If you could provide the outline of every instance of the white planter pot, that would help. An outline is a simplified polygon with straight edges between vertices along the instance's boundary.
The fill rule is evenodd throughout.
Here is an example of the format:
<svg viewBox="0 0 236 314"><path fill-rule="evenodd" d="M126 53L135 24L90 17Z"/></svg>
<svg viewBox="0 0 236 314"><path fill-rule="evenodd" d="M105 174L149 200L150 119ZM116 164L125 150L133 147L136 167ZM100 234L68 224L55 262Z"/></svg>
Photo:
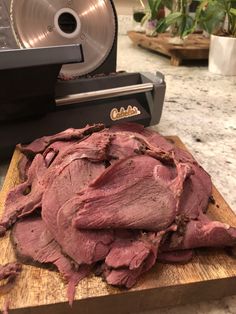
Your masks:
<svg viewBox="0 0 236 314"><path fill-rule="evenodd" d="M226 37L211 35L210 45L209 60L209 71L212 73L224 75L236 75L236 38Z"/></svg>

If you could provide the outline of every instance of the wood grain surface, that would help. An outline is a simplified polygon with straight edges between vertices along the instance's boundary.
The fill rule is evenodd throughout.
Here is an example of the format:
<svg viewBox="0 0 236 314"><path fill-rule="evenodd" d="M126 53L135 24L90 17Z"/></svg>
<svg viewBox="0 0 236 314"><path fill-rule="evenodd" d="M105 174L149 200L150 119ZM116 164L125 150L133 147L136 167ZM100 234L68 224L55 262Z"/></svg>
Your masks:
<svg viewBox="0 0 236 314"><path fill-rule="evenodd" d="M159 34L155 37L146 36L145 34L133 31L129 31L128 34L129 38L137 45L160 53L165 55L171 57L171 62L170 60L171 65L178 66L185 60L207 60L209 53L209 38L204 37L200 34L192 34L188 36L183 45L176 45L169 43L169 39L173 37L168 33Z"/></svg>
<svg viewBox="0 0 236 314"><path fill-rule="evenodd" d="M29 314L41 314L48 313L52 314L73 313L89 314L93 313L114 314L128 313L149 310L165 306L170 306L223 297L229 295L236 294L236 260L226 254L225 250L202 249L197 251L193 261L185 265L168 265L158 264L150 271L142 277L134 288L128 291L111 287L95 276L85 279L78 285L74 304L72 309L68 306L66 295L66 286L58 273L44 269L24 265L23 270L14 287L8 295L0 295L0 310L6 300L10 300L10 313ZM236 217L215 187L212 193L217 203L209 205L209 217L236 226ZM0 209L2 214L5 198L9 190L19 182L17 164L21 154L16 150L11 162L0 197ZM8 235L0 240L0 265L16 260ZM168 137L180 147L184 147L180 140L176 137Z"/></svg>

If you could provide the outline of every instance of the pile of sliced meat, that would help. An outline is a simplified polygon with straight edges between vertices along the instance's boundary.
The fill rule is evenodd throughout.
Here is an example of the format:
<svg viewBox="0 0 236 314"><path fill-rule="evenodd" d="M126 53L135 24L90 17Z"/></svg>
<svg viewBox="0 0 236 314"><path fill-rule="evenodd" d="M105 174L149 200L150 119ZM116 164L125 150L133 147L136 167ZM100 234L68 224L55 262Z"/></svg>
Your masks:
<svg viewBox="0 0 236 314"><path fill-rule="evenodd" d="M0 231L3 236L8 229L12 228L11 236L18 257L22 262L50 265L54 265L68 283L68 299L72 302L76 286L80 280L93 272L103 277L108 284L130 288L135 284L141 275L151 269L156 262L187 262L193 257L193 248L204 247L232 246L236 244L236 229L216 221L212 221L205 215L212 192L211 179L190 154L176 147L157 133L146 129L142 125L126 124L106 128L102 125L87 126L83 129L69 129L56 135L43 137L26 146L18 145L24 156L18 165L22 183L9 192L5 206L5 212L0 224Z"/></svg>

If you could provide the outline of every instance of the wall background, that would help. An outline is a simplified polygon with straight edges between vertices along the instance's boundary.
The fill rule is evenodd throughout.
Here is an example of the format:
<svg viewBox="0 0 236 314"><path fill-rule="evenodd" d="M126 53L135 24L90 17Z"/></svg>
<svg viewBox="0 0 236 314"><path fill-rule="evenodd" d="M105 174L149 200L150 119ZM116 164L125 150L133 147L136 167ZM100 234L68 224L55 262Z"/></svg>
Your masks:
<svg viewBox="0 0 236 314"><path fill-rule="evenodd" d="M138 0L114 0L114 2L116 6L116 8L118 15L131 15L132 13L133 7L134 7L140 4ZM147 2L147 0L142 0L144 3L145 5Z"/></svg>

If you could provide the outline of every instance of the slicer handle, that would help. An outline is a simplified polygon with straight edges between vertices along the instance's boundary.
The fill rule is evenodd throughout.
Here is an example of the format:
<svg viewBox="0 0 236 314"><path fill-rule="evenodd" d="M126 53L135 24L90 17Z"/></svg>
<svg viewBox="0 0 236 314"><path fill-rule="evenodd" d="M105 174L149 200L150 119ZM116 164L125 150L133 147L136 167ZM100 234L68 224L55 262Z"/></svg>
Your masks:
<svg viewBox="0 0 236 314"><path fill-rule="evenodd" d="M154 87L152 83L144 83L146 84L141 84L126 86L109 89L95 91L82 93L68 95L64 97L59 98L55 100L57 106L63 106L85 102L102 99L106 99L116 97L129 95L148 92L152 91Z"/></svg>

